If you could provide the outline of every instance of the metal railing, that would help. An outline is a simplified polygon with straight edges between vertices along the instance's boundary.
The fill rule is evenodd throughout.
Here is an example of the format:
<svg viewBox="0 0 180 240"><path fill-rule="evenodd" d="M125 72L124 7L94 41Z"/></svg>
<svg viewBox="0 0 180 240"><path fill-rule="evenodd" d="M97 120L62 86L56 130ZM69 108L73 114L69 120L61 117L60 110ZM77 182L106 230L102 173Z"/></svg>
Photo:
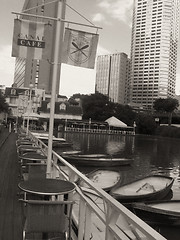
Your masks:
<svg viewBox="0 0 180 240"><path fill-rule="evenodd" d="M73 208L73 228L72 239L75 240L91 240L89 239L98 240L140 240L164 240L166 239L144 222L107 193L100 188L99 188L83 174L74 167L59 155L56 152L52 151L52 160L51 164L52 170L52 178L66 179L75 183L76 187L75 193L70 193L69 198L75 201ZM29 133L38 146L40 146L43 153L47 155L48 148L43 142L39 140L29 132ZM84 182L88 188L81 187L76 183L77 179ZM94 199L91 198L94 196Z"/></svg>

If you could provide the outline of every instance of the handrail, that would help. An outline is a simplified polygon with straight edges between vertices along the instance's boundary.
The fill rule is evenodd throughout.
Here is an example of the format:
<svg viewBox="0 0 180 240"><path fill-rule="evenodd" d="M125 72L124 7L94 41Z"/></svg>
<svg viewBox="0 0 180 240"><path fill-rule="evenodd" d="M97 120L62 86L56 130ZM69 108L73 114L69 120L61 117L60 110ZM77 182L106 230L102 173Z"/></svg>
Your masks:
<svg viewBox="0 0 180 240"><path fill-rule="evenodd" d="M164 240L166 239L135 215L102 189L94 185L94 183L90 180L83 174L54 151L52 151L52 178L63 178L70 181L74 182L77 175L79 179L84 181L89 187L102 201L104 207L100 209L100 207L86 195L86 192L76 184L76 191L75 195L79 198L75 200L78 206L75 210L75 224L78 229L78 235L74 233L71 237L74 240L88 240L92 238L95 239L109 240L113 239L122 240L127 240L132 239L137 240L141 239L146 240ZM41 147L43 152L47 155L48 148L41 140L37 139L34 135L29 132L31 138L35 141L37 145ZM60 165L59 167L58 161L62 164L67 167L68 173L64 171ZM74 201L74 195L70 196L72 197Z"/></svg>

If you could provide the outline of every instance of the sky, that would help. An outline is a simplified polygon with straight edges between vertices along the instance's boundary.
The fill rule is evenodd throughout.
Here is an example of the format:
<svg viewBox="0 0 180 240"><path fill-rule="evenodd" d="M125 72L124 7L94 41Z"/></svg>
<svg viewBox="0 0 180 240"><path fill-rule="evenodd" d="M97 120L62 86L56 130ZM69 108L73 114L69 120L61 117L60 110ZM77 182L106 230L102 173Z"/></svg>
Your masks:
<svg viewBox="0 0 180 240"><path fill-rule="evenodd" d="M130 57L131 32L133 0L67 0L67 4L73 8L90 21L97 26L102 27L102 30L98 30L99 38L97 52L97 56L100 55L120 52L124 52ZM0 17L0 30L1 34L0 43L0 85L4 85L8 87L12 85L14 77L15 62L15 58L11 57L12 43L13 27L15 15L11 12L21 12L25 0L1 0ZM64 64L62 64L61 72L59 93L68 97L72 96L74 93L89 94L94 93L95 89L95 82L96 70L76 67ZM67 6L66 11L66 19L77 22L88 24L88 22L74 12ZM178 51L177 75L176 90L176 94L180 94L180 70L178 71L180 64L180 51ZM87 28L87 31L95 32L97 31Z"/></svg>

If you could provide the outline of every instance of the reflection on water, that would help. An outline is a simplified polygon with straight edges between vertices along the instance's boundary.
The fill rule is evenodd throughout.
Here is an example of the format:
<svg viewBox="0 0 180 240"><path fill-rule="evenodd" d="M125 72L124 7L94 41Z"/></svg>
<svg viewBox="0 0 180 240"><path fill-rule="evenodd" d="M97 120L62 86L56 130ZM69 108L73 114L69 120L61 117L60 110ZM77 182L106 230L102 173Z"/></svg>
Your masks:
<svg viewBox="0 0 180 240"><path fill-rule="evenodd" d="M122 172L123 178L122 184L126 183L138 178L148 175L152 173L164 174L175 178L174 186L175 190L179 190L180 184L180 172L179 168L180 162L180 139L158 138L148 136L144 136L136 135L138 136L106 135L95 134L77 133L66 133L63 137L69 142L73 142L73 150L77 150L82 151L83 154L94 153L104 153L120 157L133 158L135 162L131 165L133 166L125 167L120 166L118 170ZM175 191L173 198L179 197L179 191ZM91 168L85 168L84 171L87 172L91 170ZM58 149L57 152L65 151L64 147L63 149ZM62 138L62 135L57 136Z"/></svg>
<svg viewBox="0 0 180 240"><path fill-rule="evenodd" d="M73 150L79 150L83 153L104 153L120 157L133 158L135 162L130 166L121 166L114 169L121 171L121 184L127 183L134 180L147 175L152 174L164 174L173 177L175 180L173 185L171 194L172 199L180 199L180 139L158 138L147 136L118 136L94 134L74 133L67 133L62 137L65 137L67 141L73 142ZM165 237L170 240L174 240L179 239L179 238L180 230L173 230L173 236L171 230L167 231L167 226L165 229L161 228L160 230L163 236L165 233ZM92 171L92 168L79 168L80 171L84 172L88 172ZM175 231L179 231L177 235ZM171 237L168 236L168 232L169 234ZM178 237L176 239L176 234Z"/></svg>

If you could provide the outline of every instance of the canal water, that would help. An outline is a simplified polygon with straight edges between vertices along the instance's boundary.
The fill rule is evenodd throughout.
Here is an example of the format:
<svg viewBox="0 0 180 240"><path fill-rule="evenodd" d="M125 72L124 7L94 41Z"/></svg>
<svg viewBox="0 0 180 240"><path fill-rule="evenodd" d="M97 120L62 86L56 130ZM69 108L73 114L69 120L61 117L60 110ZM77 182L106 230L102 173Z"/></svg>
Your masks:
<svg viewBox="0 0 180 240"><path fill-rule="evenodd" d="M165 138L159 137L146 136L138 135L135 136L111 135L89 134L83 133L65 133L63 136L68 142L72 142L73 146L70 150L77 150L82 151L83 154L94 153L105 153L119 157L132 158L134 159L132 166L125 166L115 167L115 170L121 172L121 184L127 183L139 178L146 176L150 174L162 174L173 177L175 180L173 185L172 190L168 197L170 199L180 199L180 139ZM169 240L174 240L179 239L180 233L180 229L176 228L166 227L162 227L156 226L155 228L165 237ZM90 167L80 167L76 166L81 172L87 173L95 169ZM56 152L65 151L69 149L57 149ZM62 137L62 135L57 136Z"/></svg>

